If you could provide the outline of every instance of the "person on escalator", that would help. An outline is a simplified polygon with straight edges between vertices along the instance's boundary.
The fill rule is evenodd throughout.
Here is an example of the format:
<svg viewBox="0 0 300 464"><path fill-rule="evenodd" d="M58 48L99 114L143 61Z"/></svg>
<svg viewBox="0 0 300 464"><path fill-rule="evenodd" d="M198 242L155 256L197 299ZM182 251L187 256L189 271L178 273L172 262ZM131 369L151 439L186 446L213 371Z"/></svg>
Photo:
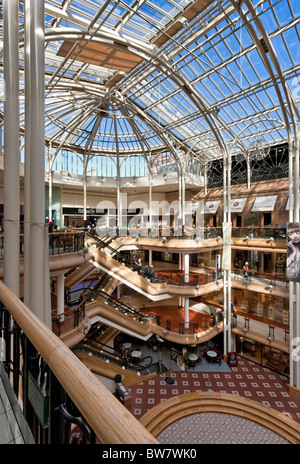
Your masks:
<svg viewBox="0 0 300 464"><path fill-rule="evenodd" d="M139 275L141 273L142 265L141 258L138 258L136 265L136 269Z"/></svg>
<svg viewBox="0 0 300 464"><path fill-rule="evenodd" d="M133 255L131 260L132 264L132 267L133 271L137 271L137 264L135 255Z"/></svg>
<svg viewBox="0 0 300 464"><path fill-rule="evenodd" d="M149 265L148 273L148 277L149 277L151 283L152 281L152 284L155 280L155 272L153 266L154 265Z"/></svg>

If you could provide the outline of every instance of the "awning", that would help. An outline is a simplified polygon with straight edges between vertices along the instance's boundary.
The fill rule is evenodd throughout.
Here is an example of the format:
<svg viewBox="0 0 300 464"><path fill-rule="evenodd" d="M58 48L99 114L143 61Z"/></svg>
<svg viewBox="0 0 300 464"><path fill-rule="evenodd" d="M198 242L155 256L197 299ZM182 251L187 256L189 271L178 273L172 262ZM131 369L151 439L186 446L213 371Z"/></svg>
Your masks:
<svg viewBox="0 0 300 464"><path fill-rule="evenodd" d="M211 213L213 214L216 213L217 210L220 203L220 201L207 201L205 205L203 211L204 214Z"/></svg>
<svg viewBox="0 0 300 464"><path fill-rule="evenodd" d="M242 212L245 205L246 199L246 198L242 199L232 199L231 202L230 206L232 214L233 213L238 212Z"/></svg>
<svg viewBox="0 0 300 464"><path fill-rule="evenodd" d="M289 198L288 198L286 206L286 210L289 210ZM292 207L293 209L293 205L294 195L292 195ZM299 196L299 205L300 203L300 194Z"/></svg>
<svg viewBox="0 0 300 464"><path fill-rule="evenodd" d="M252 208L252 211L263 211L261 212L269 211L273 211L277 197L278 196L270 196L266 197L257 197Z"/></svg>

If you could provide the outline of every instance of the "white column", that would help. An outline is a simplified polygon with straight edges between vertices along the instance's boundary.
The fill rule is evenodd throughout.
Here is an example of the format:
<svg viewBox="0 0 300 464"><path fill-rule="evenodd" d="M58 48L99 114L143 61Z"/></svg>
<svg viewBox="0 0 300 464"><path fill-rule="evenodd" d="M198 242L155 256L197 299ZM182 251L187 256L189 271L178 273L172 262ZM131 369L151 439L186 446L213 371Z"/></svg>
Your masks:
<svg viewBox="0 0 300 464"><path fill-rule="evenodd" d="M205 164L204 169L204 194L206 195L208 191L207 180L207 164Z"/></svg>
<svg viewBox="0 0 300 464"><path fill-rule="evenodd" d="M152 251L150 248L149 253L149 265L152 265Z"/></svg>
<svg viewBox="0 0 300 464"><path fill-rule="evenodd" d="M49 271L48 236L45 226L45 127L44 123L45 111L45 95L44 91L45 79L44 49L45 45L44 38L44 2L30 2L29 16L30 26L30 36L25 37L25 49L28 54L29 71L25 68L25 80L28 84L26 98L30 100L25 101L25 111L29 111L29 117L26 121L27 125L30 121L30 129L26 128L30 138L25 143L29 142L30 148L30 242L30 256L26 255L30 261L30 307L34 314L38 317L49 327L51 326L50 286Z"/></svg>
<svg viewBox="0 0 300 464"><path fill-rule="evenodd" d="M4 283L19 297L19 256L20 226L20 198L19 185L20 181L19 176L20 151L19 146L19 43L18 6L19 2L16 0L4 0L3 4L4 34L4 69L5 91L4 114L4 251Z"/></svg>
<svg viewBox="0 0 300 464"><path fill-rule="evenodd" d="M226 355L228 351L228 340L227 336L231 328L228 325L228 299L227 301L228 295L227 291L228 289L228 276L231 270L224 269L223 274L223 302L224 312L223 310L224 318L223 323L224 325L223 338L224 354ZM226 224L228 220L228 214L227 216L229 200L228 195L228 170L229 172L228 165L228 155L223 150L223 205L224 209L223 214L223 224Z"/></svg>
<svg viewBox="0 0 300 464"><path fill-rule="evenodd" d="M185 297L185 303L184 301L185 306L183 307L185 307L185 311L184 316L185 314L185 320L184 324L185 328L188 328L189 326L189 298L187 297Z"/></svg>
<svg viewBox="0 0 300 464"><path fill-rule="evenodd" d="M251 166L249 153L247 152L246 160L247 172L247 188L250 189L251 187Z"/></svg>
<svg viewBox="0 0 300 464"><path fill-rule="evenodd" d="M83 189L83 193L84 199L83 197L84 209L84 227L87 227L87 210L86 212L87 206L87 181L86 170L86 166L84 169L84 178Z"/></svg>
<svg viewBox="0 0 300 464"><path fill-rule="evenodd" d="M117 181L117 226L118 234L120 233L120 229L122 225L122 205L120 189L120 179L118 176Z"/></svg>
<svg viewBox="0 0 300 464"><path fill-rule="evenodd" d="M189 282L189 261L190 257L189 254L184 254L184 266L185 282Z"/></svg>
<svg viewBox="0 0 300 464"><path fill-rule="evenodd" d="M225 328L227 340L227 349L224 355L231 351L231 343L232 345L231 336L231 301L232 297L231 292L231 265L230 268L227 272L227 328ZM231 153L228 149L227 159L228 183L228 192L227 199L228 197L227 216L227 224L231 223ZM232 251L230 251L231 256ZM225 311L225 306L224 309Z"/></svg>
<svg viewBox="0 0 300 464"><path fill-rule="evenodd" d="M299 165L300 159L299 153L300 149L299 145L300 143L298 134L296 134L295 141L295 151L294 174L294 218L295 222L299 222ZM300 340L300 283L295 281L295 302L294 306L295 318L295 322L293 336L297 341ZM294 384L299 391L300 387L300 364L299 360L294 363Z"/></svg>
<svg viewBox="0 0 300 464"><path fill-rule="evenodd" d="M181 184L182 190L181 203L182 201L182 215L183 225L185 225L185 219L186 221L185 214L185 163L184 165L184 170L183 171Z"/></svg>
<svg viewBox="0 0 300 464"><path fill-rule="evenodd" d="M30 307L30 265L31 247L30 224L31 219L30 210L30 161L31 129L30 112L31 96L30 79L31 68L30 61L30 26L31 22L30 7L30 2L26 0L25 5L25 22L24 26L25 48L25 118L25 152L24 175L24 278L23 276L24 284L24 303Z"/></svg>
<svg viewBox="0 0 300 464"><path fill-rule="evenodd" d="M182 255L179 251L178 255L179 257L179 271L182 270ZM179 303L178 301L179 307L182 307L182 302L183 298L181 297L179 297Z"/></svg>
<svg viewBox="0 0 300 464"><path fill-rule="evenodd" d="M292 354L294 347L294 342L293 344L294 336L294 289L294 282L289 280L289 334L290 332L289 341L290 344L289 349L290 358L289 369L289 373L290 385L294 387L294 369L295 363L292 358ZM294 184L293 177L294 172L293 168L294 158L294 150L291 141L289 141L289 204L293 206L293 198L294 192L293 188ZM289 222L294 222L294 208L290 207L289 210Z"/></svg>
<svg viewBox="0 0 300 464"><path fill-rule="evenodd" d="M178 225L178 224L182 218L182 195L181 178L181 173L179 170L178 177L178 192L179 196L178 203L178 220L177 227ZM181 231L178 230L178 235L181 236Z"/></svg>
<svg viewBox="0 0 300 464"><path fill-rule="evenodd" d="M48 164L49 182L49 189L48 198L49 206L48 210L49 222L52 222L52 215L53 217L52 208L52 169L51 150L51 142L48 147Z"/></svg>
<svg viewBox="0 0 300 464"><path fill-rule="evenodd" d="M60 322L63 322L64 320L64 273L61 273L56 276L57 303L57 315L60 316Z"/></svg>
<svg viewBox="0 0 300 464"><path fill-rule="evenodd" d="M150 230L152 226L152 179L151 166L150 164L149 171L149 218Z"/></svg>

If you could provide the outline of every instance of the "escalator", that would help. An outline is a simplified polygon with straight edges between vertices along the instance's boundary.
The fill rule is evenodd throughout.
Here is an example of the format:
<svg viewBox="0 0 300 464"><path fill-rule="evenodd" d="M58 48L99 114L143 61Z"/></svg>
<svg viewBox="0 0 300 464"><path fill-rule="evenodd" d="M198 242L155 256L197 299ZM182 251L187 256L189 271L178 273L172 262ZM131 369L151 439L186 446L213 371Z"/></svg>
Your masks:
<svg viewBox="0 0 300 464"><path fill-rule="evenodd" d="M122 369L128 370L136 374L143 376L159 372L159 362L153 362L152 356L147 356L137 359L129 356L125 356L124 353L113 348L108 345L86 337L86 338L71 349L78 356L83 353L87 353L90 356L99 360L99 362L109 362L110 366L115 366Z"/></svg>
<svg viewBox="0 0 300 464"><path fill-rule="evenodd" d="M109 238L103 237L105 238L100 238L99 236L95 234L87 233L86 235L94 240L94 243L101 251L108 250L110 255L111 256L118 260L120 260L121 253L117 250L110 246L111 241L112 241L117 237L112 237L108 236Z"/></svg>

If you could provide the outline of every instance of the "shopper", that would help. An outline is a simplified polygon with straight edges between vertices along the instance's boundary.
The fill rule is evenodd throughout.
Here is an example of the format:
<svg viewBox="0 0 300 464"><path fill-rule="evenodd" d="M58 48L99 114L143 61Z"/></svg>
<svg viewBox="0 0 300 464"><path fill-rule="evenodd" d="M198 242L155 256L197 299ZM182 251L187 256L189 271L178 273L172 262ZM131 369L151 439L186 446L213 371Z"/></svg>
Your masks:
<svg viewBox="0 0 300 464"><path fill-rule="evenodd" d="M141 258L138 258L137 262L136 263L136 269L139 275L141 273L142 265Z"/></svg>
<svg viewBox="0 0 300 464"><path fill-rule="evenodd" d="M250 264L246 261L243 268L244 272L244 276L247 277L248 275L249 265Z"/></svg>

